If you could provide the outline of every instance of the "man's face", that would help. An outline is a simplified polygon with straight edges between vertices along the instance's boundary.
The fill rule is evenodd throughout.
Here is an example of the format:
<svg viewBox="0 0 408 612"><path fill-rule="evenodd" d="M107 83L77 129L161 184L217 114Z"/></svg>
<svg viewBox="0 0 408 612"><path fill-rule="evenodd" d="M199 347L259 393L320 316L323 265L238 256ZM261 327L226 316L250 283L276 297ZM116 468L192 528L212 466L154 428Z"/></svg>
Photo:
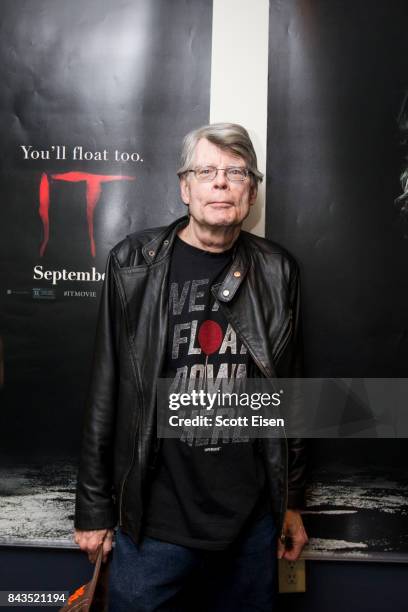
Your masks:
<svg viewBox="0 0 408 612"><path fill-rule="evenodd" d="M191 217L200 224L215 227L240 225L244 219L248 216L250 208L254 203L257 195L257 189L253 184L249 175L244 181L236 182L231 182L227 179L224 171L219 170L216 177L211 182L199 182L193 173L189 173L181 178L180 184L181 190L181 196L184 203L188 205ZM213 166L217 168L238 167L246 167L244 159L221 149L204 138L197 143L193 163L193 168L208 166Z"/></svg>

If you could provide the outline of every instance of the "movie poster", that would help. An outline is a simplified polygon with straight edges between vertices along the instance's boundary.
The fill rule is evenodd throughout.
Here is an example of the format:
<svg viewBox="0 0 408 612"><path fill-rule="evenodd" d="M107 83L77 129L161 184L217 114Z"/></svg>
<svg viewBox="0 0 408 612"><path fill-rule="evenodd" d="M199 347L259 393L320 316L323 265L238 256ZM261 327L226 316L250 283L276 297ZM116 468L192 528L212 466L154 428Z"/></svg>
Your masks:
<svg viewBox="0 0 408 612"><path fill-rule="evenodd" d="M407 180L408 72L407 3L400 0L390 3L382 1L270 0L269 71L266 235L289 249L300 263L302 282L306 377L357 379L405 379L408 373L408 281ZM395 439L363 439L356 433L353 439L315 440L312 446L312 478L305 521L310 537L309 558L406 561L408 552L408 481L404 464L408 443L397 434Z"/></svg>
<svg viewBox="0 0 408 612"><path fill-rule="evenodd" d="M127 234L148 227L165 225L186 212L179 196L176 173L182 137L193 127L208 122L209 106L212 1L86 0L80 4L53 0L5 0L2 4L0 55L2 136L0 177L2 200L0 209L1 255L0 280L0 544L73 545L71 540L75 480L83 411L91 362L97 309L108 251Z"/></svg>

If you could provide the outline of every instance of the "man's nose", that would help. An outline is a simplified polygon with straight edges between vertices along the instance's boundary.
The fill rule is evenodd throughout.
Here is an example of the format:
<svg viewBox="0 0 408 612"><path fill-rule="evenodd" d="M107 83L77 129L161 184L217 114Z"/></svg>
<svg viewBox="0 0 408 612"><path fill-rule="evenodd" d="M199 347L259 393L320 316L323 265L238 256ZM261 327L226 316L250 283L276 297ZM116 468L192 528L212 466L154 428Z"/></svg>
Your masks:
<svg viewBox="0 0 408 612"><path fill-rule="evenodd" d="M228 186L228 180L226 176L226 170L224 169L218 169L217 174L213 181L213 185L216 187L221 188L227 188Z"/></svg>

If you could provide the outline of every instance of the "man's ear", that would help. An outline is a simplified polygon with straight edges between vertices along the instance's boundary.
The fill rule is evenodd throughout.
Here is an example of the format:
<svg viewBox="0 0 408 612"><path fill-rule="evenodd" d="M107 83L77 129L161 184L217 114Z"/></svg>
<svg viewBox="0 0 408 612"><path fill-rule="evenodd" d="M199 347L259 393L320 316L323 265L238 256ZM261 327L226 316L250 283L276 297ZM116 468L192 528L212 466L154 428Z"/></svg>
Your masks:
<svg viewBox="0 0 408 612"><path fill-rule="evenodd" d="M190 201L190 192L188 179L184 176L183 175L180 179L180 190L182 201L187 205L189 205Z"/></svg>
<svg viewBox="0 0 408 612"><path fill-rule="evenodd" d="M256 184L251 184L250 188L249 197L249 202L250 206L254 205L257 197L258 188Z"/></svg>

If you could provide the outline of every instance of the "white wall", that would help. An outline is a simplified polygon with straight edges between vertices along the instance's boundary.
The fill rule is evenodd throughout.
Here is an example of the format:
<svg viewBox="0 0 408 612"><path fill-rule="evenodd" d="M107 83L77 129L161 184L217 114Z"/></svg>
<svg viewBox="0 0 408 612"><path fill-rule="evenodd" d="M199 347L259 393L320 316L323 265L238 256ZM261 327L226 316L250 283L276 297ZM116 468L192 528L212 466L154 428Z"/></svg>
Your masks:
<svg viewBox="0 0 408 612"><path fill-rule="evenodd" d="M259 169L264 173L266 168L267 108L269 0L213 0L213 23L212 46L211 81L210 122L228 121L242 124L249 132L257 153ZM244 227L256 234L264 237L265 223L265 181L260 185L257 201Z"/></svg>

